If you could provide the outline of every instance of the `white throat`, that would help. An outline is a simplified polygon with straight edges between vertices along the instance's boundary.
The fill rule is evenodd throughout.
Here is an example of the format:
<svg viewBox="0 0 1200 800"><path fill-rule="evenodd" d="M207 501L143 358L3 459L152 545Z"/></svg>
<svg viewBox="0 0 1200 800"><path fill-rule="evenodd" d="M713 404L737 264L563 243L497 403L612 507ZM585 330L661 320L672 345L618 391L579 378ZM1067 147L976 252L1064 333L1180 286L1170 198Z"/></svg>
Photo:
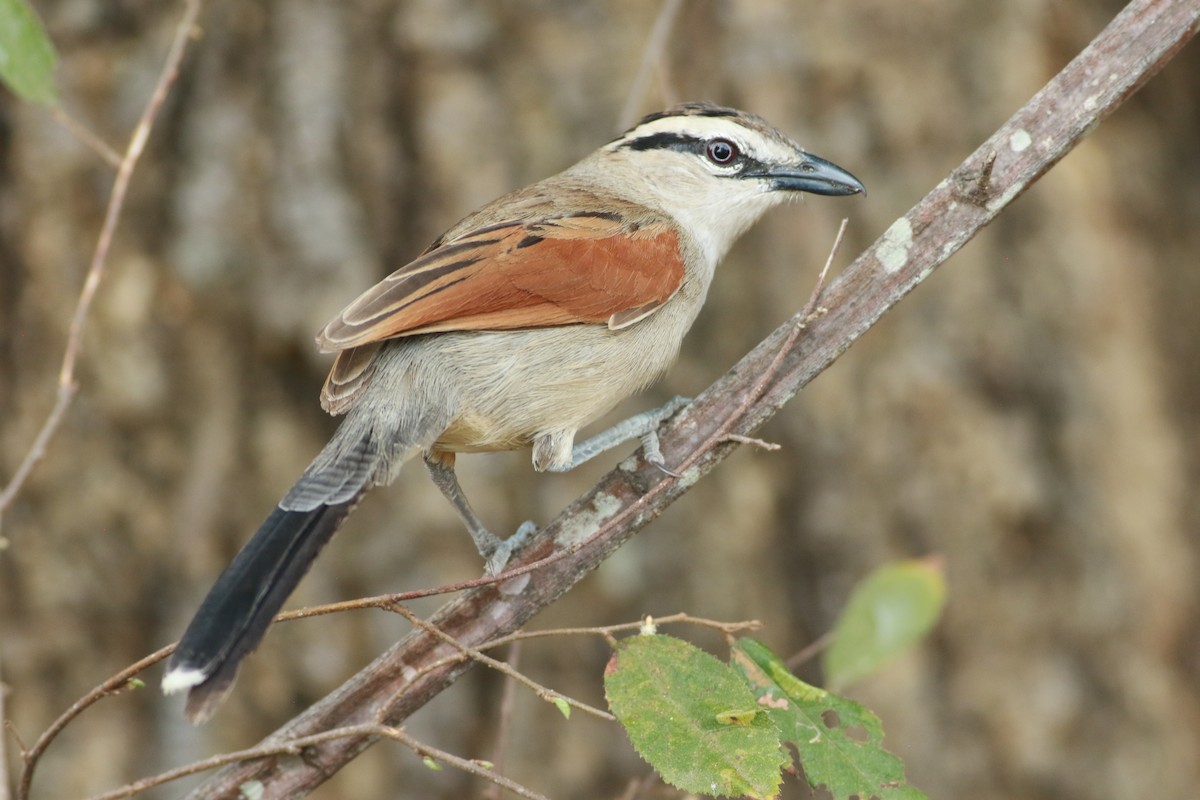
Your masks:
<svg viewBox="0 0 1200 800"><path fill-rule="evenodd" d="M756 190L752 193L744 191L724 202L713 204L676 205L662 209L675 219L683 229L689 232L711 266L715 266L726 254L734 242L768 210L789 198L785 193L764 191L757 187L744 187Z"/></svg>

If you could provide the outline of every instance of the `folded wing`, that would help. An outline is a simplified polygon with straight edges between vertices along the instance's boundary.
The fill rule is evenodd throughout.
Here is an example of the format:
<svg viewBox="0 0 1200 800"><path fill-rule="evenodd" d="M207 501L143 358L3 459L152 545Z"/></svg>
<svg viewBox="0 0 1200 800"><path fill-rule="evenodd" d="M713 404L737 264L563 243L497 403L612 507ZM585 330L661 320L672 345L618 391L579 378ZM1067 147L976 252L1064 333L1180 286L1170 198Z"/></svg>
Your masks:
<svg viewBox="0 0 1200 800"><path fill-rule="evenodd" d="M662 220L636 225L614 215L597 213L488 226L440 245L395 272L357 298L321 331L317 341L324 351L343 351L392 338L437 331L500 330L599 322L618 329L634 323L661 307L682 285L684 270L676 232Z"/></svg>

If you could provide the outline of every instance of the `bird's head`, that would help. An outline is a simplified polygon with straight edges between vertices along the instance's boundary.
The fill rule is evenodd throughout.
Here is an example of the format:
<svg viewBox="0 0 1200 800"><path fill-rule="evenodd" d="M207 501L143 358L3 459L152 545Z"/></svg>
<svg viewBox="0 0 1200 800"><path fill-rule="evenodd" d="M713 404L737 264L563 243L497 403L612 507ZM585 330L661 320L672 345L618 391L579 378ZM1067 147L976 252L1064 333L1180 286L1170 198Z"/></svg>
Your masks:
<svg viewBox="0 0 1200 800"><path fill-rule="evenodd" d="M801 193L837 196L866 193L862 182L840 167L805 150L757 115L706 103L686 103L646 117L581 164L616 193L670 215L691 233L714 261L720 258L737 237L770 208Z"/></svg>

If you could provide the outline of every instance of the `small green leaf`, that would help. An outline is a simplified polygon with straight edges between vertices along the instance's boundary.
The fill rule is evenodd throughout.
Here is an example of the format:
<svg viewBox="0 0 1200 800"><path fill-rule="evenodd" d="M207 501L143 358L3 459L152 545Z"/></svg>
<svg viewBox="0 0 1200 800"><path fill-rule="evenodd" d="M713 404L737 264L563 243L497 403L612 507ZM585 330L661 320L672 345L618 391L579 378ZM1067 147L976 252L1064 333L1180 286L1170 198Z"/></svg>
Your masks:
<svg viewBox="0 0 1200 800"><path fill-rule="evenodd" d="M443 767L436 760L429 756L425 756L422 760L425 767L434 771L442 771Z"/></svg>
<svg viewBox="0 0 1200 800"><path fill-rule="evenodd" d="M806 683L795 677L778 657L763 644L749 638L738 640L732 651L732 659L754 689L760 704L778 727L784 739L796 747L805 775L814 789L823 787L837 800L848 800L853 797L886 800L927 800L925 795L905 782L903 761L882 748L883 730L878 718L861 705Z"/></svg>
<svg viewBox="0 0 1200 800"><path fill-rule="evenodd" d="M571 707L565 698L556 695L549 698L551 701L565 718L569 720L571 713Z"/></svg>
<svg viewBox="0 0 1200 800"><path fill-rule="evenodd" d="M713 796L768 798L775 796L782 781L781 770L787 759L774 724L766 714L743 715L743 723L733 724L718 719L734 710L757 708L754 694L735 670L707 653L683 641L662 635L637 635L621 641L605 672L605 689L611 709L624 726L634 747L668 783L685 791Z"/></svg>
<svg viewBox="0 0 1200 800"><path fill-rule="evenodd" d="M835 690L853 683L877 670L881 665L914 644L929 632L941 614L946 594L945 578L940 559L932 558L897 562L878 569L857 587L835 628L833 643L824 655L823 664L828 685Z"/></svg>
<svg viewBox="0 0 1200 800"><path fill-rule="evenodd" d="M145 682L138 678L134 677L130 678L126 681L126 687L134 689L140 689L145 687Z"/></svg>
<svg viewBox="0 0 1200 800"><path fill-rule="evenodd" d="M0 79L14 92L25 99L44 104L57 104L57 93L52 79L56 60L55 52L37 15L25 0L0 0Z"/></svg>

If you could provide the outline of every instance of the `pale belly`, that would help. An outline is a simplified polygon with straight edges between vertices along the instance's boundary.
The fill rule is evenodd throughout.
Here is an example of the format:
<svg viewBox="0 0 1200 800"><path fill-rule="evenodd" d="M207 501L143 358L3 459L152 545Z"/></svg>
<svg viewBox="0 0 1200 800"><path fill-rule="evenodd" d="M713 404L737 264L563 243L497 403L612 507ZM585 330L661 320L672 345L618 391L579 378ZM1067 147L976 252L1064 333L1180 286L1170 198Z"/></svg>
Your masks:
<svg viewBox="0 0 1200 800"><path fill-rule="evenodd" d="M663 347L661 338L652 341L649 328L613 332L598 326L573 326L559 329L483 334L447 356L447 362L455 364L461 389L456 417L435 444L440 449L459 452L478 452L526 448L539 436L572 433L601 417L623 400L657 379L676 357L678 340Z"/></svg>
<svg viewBox="0 0 1200 800"><path fill-rule="evenodd" d="M676 356L685 325L661 325L673 321L666 316L661 320L650 320L626 330L612 331L602 326L572 326L524 331L452 333L397 341L383 357L372 390L375 404L445 404L455 410L449 423L432 447L449 452L479 452L522 449L542 436L572 434L661 376Z"/></svg>

